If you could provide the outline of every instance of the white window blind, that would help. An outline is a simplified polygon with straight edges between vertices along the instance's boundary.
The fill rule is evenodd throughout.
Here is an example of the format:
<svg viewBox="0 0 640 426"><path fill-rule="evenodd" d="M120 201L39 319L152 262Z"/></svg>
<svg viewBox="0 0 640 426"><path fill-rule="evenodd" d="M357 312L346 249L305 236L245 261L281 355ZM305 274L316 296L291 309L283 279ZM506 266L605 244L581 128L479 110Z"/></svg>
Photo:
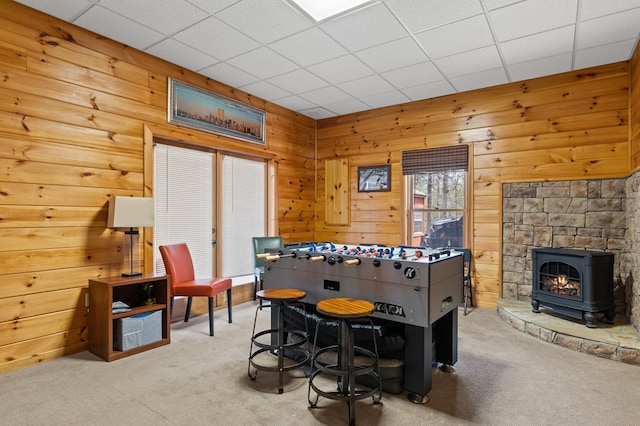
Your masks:
<svg viewBox="0 0 640 426"><path fill-rule="evenodd" d="M154 184L155 214L156 225L154 229L155 236L154 263L156 273L165 273L164 266L158 247L164 244L187 243L193 260L196 278L212 277L212 211L213 207L212 194L213 177L212 172L212 154L205 152L157 144L155 148L155 180Z"/></svg>
<svg viewBox="0 0 640 426"><path fill-rule="evenodd" d="M228 156L224 156L223 161L223 238L222 244L223 256L223 275L229 277L248 275L253 274L254 268L252 237L257 236L265 236L265 185L266 165L265 161L255 161Z"/></svg>

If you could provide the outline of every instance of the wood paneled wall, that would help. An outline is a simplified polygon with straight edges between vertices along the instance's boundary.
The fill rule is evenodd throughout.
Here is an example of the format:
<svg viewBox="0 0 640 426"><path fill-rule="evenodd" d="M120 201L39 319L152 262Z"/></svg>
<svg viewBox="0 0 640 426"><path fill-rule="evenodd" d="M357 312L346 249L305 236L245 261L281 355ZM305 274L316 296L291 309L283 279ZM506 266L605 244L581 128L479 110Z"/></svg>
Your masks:
<svg viewBox="0 0 640 426"><path fill-rule="evenodd" d="M638 43L630 62L631 75L630 80L630 147L631 169L636 170L640 169L640 43Z"/></svg>
<svg viewBox="0 0 640 426"><path fill-rule="evenodd" d="M403 150L451 145L464 143L470 145L470 176L469 219L472 226L470 245L474 255L474 300L479 306L495 307L501 291L501 188L503 182L623 177L629 175L629 64L625 62L531 80L318 121L318 181L324 181L323 159L349 157L351 168L352 215L350 226L329 226L325 224L321 206L324 199L323 186L319 185L317 239L341 242L361 243L403 244L406 233L405 219L402 215L406 196L401 173L401 154ZM357 193L355 173L359 165L392 164L392 191L388 193Z"/></svg>
<svg viewBox="0 0 640 426"><path fill-rule="evenodd" d="M145 127L161 137L205 145L217 149L272 159L276 164L276 180L278 215L276 229L286 240L309 240L314 238L315 206L315 121L97 35L10 1L0 1L0 163L3 171L0 182L0 373L87 349L88 336L85 303L88 279L116 275L127 269L123 234L106 228L107 202L110 196L152 194L152 185L144 180L143 136ZM167 77L190 83L266 110L266 147L167 125Z"/></svg>

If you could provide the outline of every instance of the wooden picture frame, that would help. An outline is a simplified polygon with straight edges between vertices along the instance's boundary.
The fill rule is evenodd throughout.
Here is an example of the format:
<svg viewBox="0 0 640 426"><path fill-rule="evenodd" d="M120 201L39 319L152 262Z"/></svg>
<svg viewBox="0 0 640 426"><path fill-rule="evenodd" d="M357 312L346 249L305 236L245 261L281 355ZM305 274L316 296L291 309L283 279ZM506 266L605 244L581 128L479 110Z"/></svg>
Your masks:
<svg viewBox="0 0 640 426"><path fill-rule="evenodd" d="M391 165L380 165L378 166L372 166L358 167L358 192L386 192L391 190Z"/></svg>
<svg viewBox="0 0 640 426"><path fill-rule="evenodd" d="M168 119L169 123L262 145L266 145L265 138L265 112L251 106L186 83L168 78Z"/></svg>

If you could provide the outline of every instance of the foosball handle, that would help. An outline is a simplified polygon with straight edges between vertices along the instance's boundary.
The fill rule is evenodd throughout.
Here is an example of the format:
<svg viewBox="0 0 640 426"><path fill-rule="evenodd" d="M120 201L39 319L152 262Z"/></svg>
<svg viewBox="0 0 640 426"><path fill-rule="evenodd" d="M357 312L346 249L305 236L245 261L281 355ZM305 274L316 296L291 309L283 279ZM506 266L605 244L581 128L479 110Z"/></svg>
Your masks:
<svg viewBox="0 0 640 426"><path fill-rule="evenodd" d="M357 259L354 259L347 260L343 263L347 266L358 265L361 263L360 259L356 258Z"/></svg>
<svg viewBox="0 0 640 426"><path fill-rule="evenodd" d="M287 257L296 258L297 256L296 252L292 252L286 254L281 251L279 253L273 254L271 253L267 256L265 258L266 261L271 261L273 262L283 258L289 258Z"/></svg>

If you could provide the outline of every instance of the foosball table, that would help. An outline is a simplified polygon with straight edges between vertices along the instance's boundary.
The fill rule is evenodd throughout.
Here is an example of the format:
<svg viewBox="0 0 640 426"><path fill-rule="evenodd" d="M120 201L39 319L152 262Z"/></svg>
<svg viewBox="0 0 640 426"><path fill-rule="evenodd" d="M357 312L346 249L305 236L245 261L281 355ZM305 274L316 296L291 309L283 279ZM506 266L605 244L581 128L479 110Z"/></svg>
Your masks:
<svg viewBox="0 0 640 426"><path fill-rule="evenodd" d="M371 301L376 306L372 317L404 324L404 389L409 392L409 398L416 403L425 402L432 385L432 369L434 360L446 369L457 362L457 340L458 320L457 307L463 302L463 253L452 250L436 250L419 247L389 247L373 245L361 246L327 243L296 243L277 249L272 249L261 255L265 260L264 288L297 288L306 292L305 302L315 304L324 299L338 297L359 298Z"/></svg>

